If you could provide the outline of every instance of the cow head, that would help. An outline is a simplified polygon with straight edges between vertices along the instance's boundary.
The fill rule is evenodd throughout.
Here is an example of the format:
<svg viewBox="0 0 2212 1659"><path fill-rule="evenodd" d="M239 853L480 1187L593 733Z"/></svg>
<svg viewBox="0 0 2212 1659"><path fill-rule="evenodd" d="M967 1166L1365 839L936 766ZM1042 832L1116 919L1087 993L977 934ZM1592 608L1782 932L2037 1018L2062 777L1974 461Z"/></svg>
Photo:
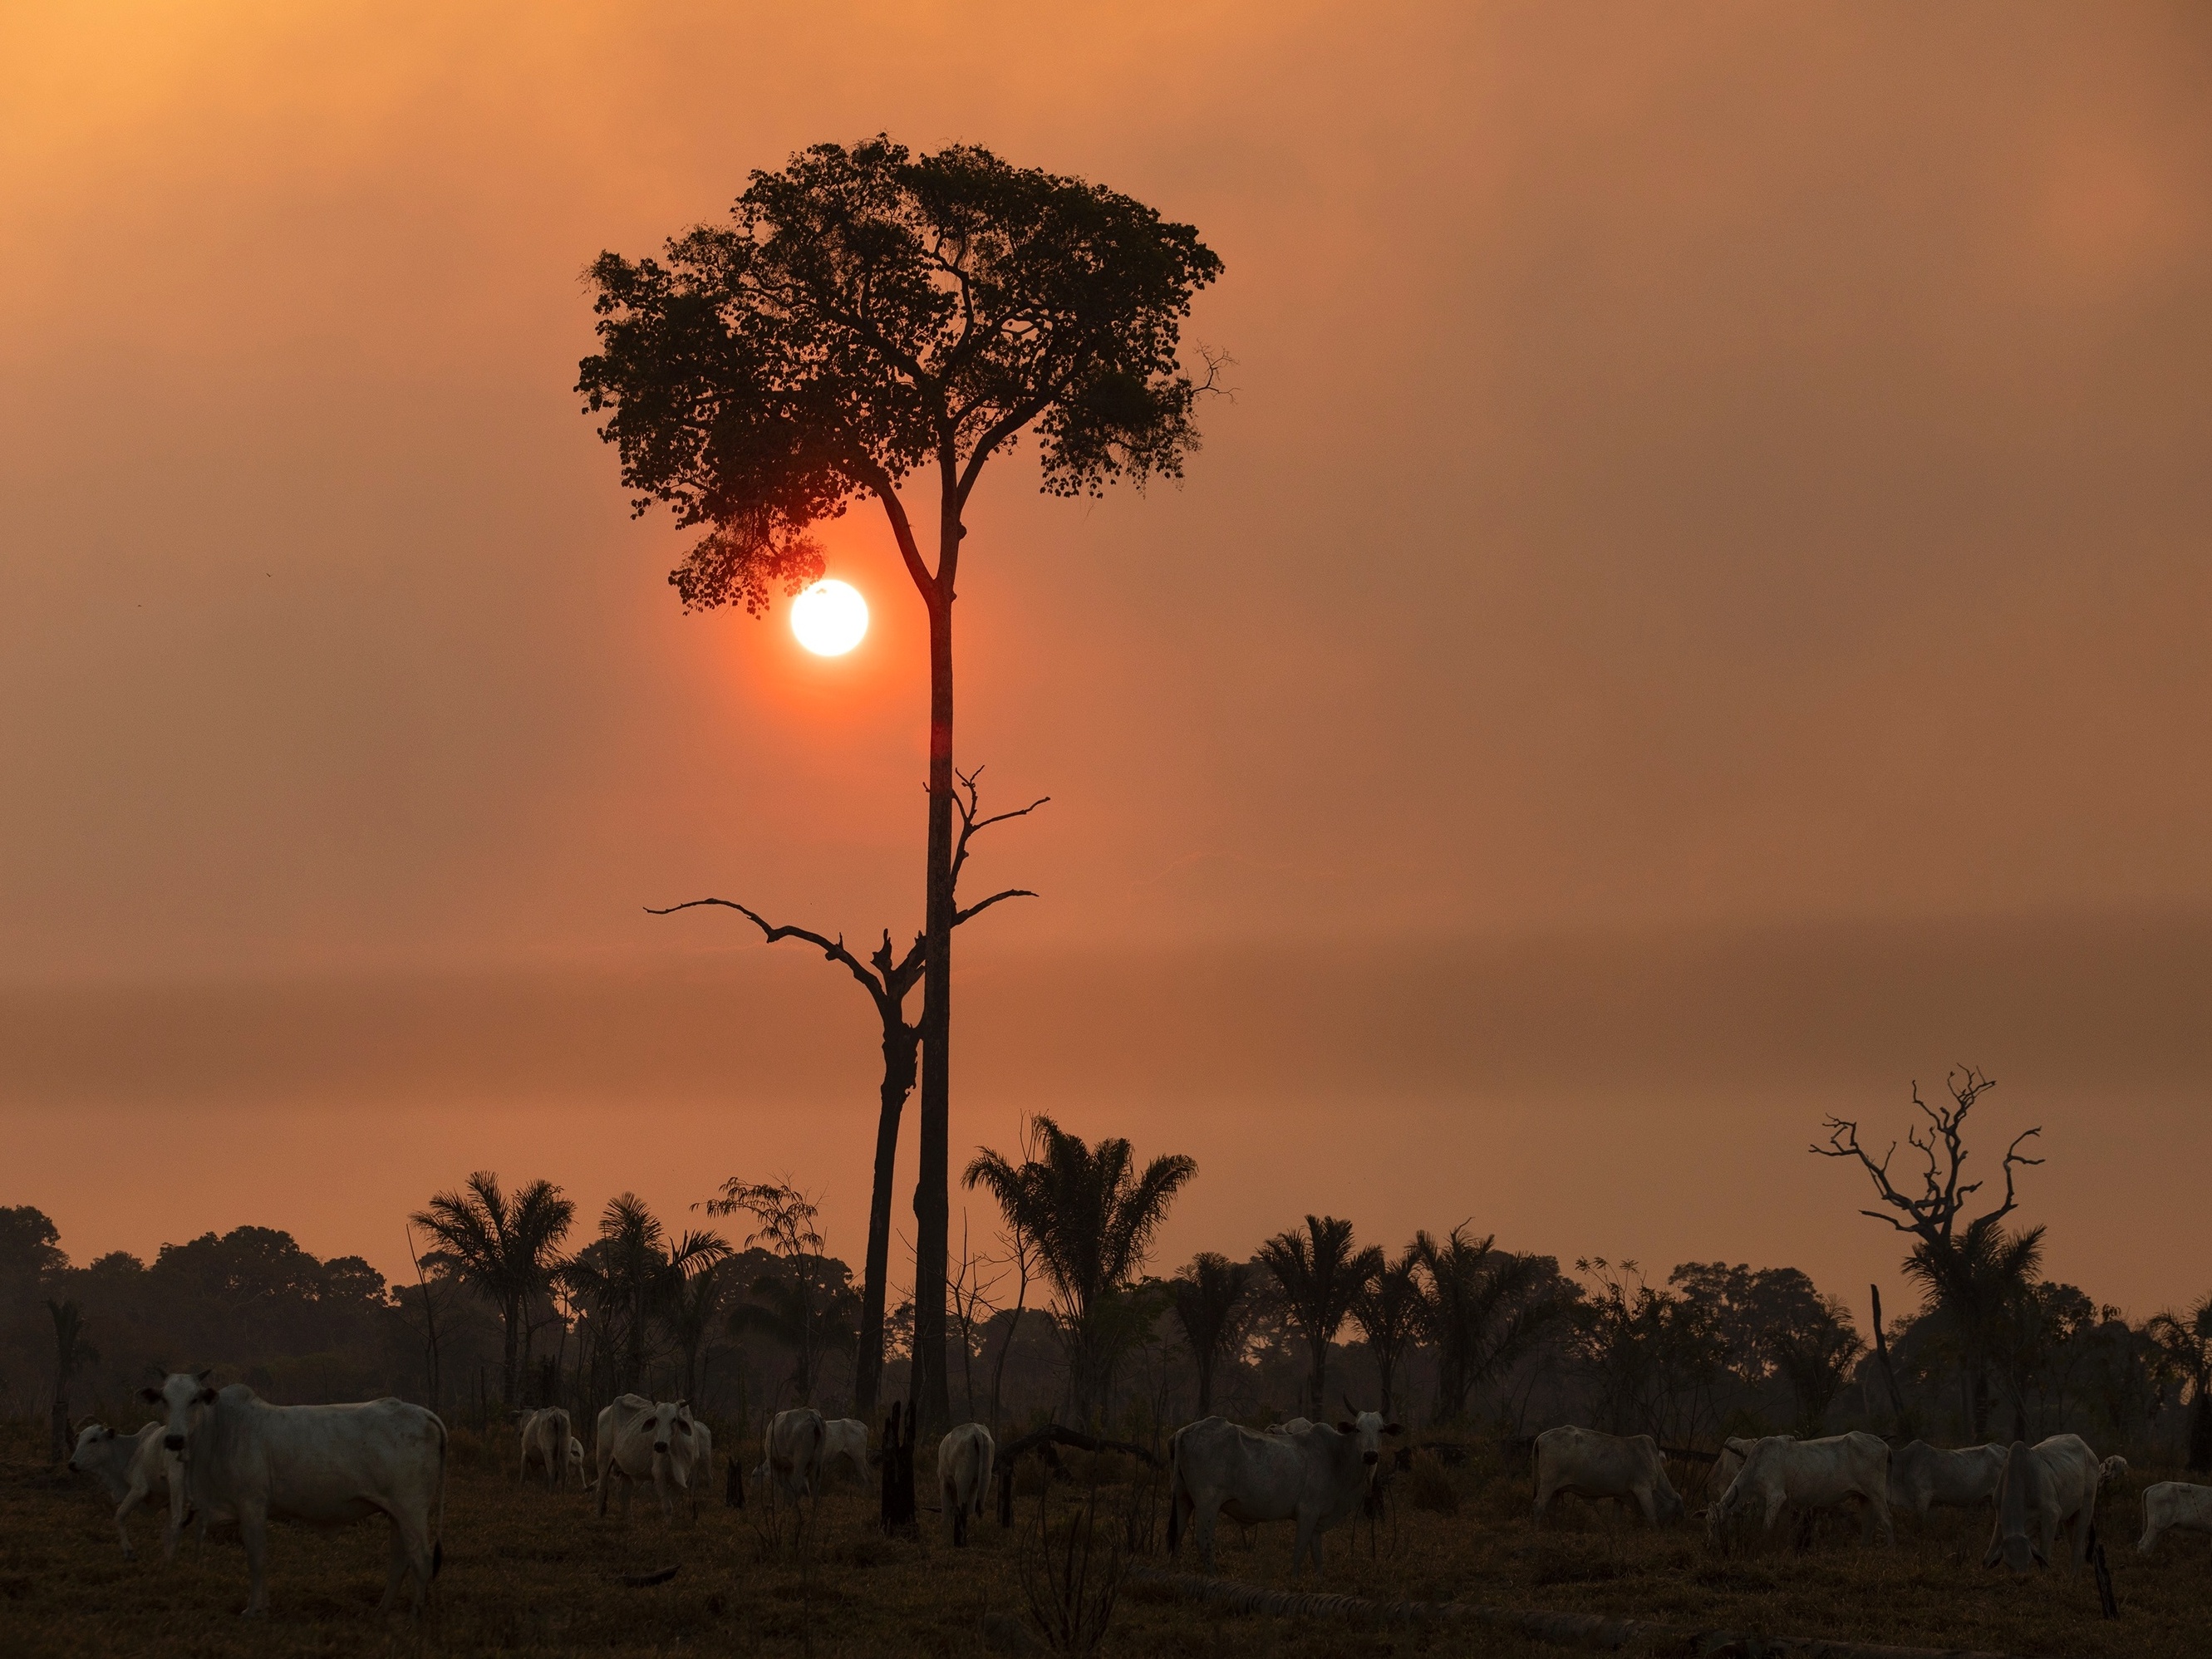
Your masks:
<svg viewBox="0 0 2212 1659"><path fill-rule="evenodd" d="M1382 1437L1401 1436L1404 1431L1401 1425L1385 1421L1378 1412L1354 1412L1350 1420L1341 1420L1335 1425L1339 1433L1356 1438L1369 1485L1373 1486L1381 1475ZM1348 1411L1352 1408L1348 1399L1345 1401Z"/></svg>
<svg viewBox="0 0 2212 1659"><path fill-rule="evenodd" d="M208 1382L212 1371L211 1366L195 1374L173 1373L167 1376L159 1389L149 1386L140 1389L140 1398L147 1404L166 1409L167 1429L162 1442L166 1449L189 1462L191 1437L204 1422L218 1395Z"/></svg>
<svg viewBox="0 0 2212 1659"><path fill-rule="evenodd" d="M113 1431L96 1422L90 1422L82 1428L76 1437L66 1467L74 1473L91 1473L111 1455L105 1449L117 1438Z"/></svg>
<svg viewBox="0 0 2212 1659"><path fill-rule="evenodd" d="M695 1428L686 1401L673 1402L655 1402L651 1413L638 1421L638 1431L650 1436L654 1455L658 1457L683 1454L677 1470L680 1478L689 1464Z"/></svg>

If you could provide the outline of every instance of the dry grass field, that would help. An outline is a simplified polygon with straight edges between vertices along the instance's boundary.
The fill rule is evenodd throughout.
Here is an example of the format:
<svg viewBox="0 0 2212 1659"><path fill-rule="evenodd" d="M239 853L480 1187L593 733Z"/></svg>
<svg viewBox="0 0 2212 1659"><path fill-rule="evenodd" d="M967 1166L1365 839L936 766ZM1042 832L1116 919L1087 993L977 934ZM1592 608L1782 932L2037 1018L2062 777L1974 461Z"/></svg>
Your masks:
<svg viewBox="0 0 2212 1659"><path fill-rule="evenodd" d="M873 1494L848 1486L823 1500L802 1544L771 1540L762 1510L702 1506L698 1521L665 1524L647 1493L626 1518L596 1519L591 1498L514 1483L508 1442L455 1433L441 1573L433 1611L421 1622L376 1613L386 1556L384 1523L333 1532L271 1529L272 1616L252 1625L236 1616L247 1592L243 1552L220 1534L198 1559L188 1537L173 1565L159 1561L157 1522L138 1521L139 1561L123 1561L106 1507L88 1481L44 1465L35 1434L19 1426L0 1441L0 1652L16 1659L69 1656L283 1656L567 1654L975 1655L1039 1652L1023 1584L1036 1571L1034 1479L1010 1534L987 1517L972 1547L955 1553L927 1513L921 1540L885 1540L876 1527ZM2148 1563L2135 1556L2140 1477L2103 1512L2123 1618L2101 1621L2091 1577L2045 1571L2021 1583L1978 1565L1986 1528L1960 1516L1921 1534L1905 1522L1897 1551L1861 1548L1854 1529L1837 1525L1803 1554L1778 1544L1717 1557L1694 1525L1655 1532L1569 1501L1541 1531L1526 1519L1526 1475L1496 1464L1444 1471L1425 1463L1396 1487L1395 1514L1374 1537L1331 1534L1327 1589L1351 1595L1593 1612L1685 1626L2033 1655L2179 1656L2212 1651L2212 1569L2203 1538L2170 1536ZM1463 1627L1245 1616L1192 1606L1152 1585L1127 1586L1103 1652L1133 1656L1528 1655L1560 1651ZM1218 1568L1225 1577L1286 1586L1289 1528L1261 1528L1249 1546L1225 1525ZM1150 1513L1125 1468L1101 1466L1101 1514ZM674 1578L646 1589L621 1581L672 1565ZM1081 1489L1054 1486L1054 1513L1072 1513Z"/></svg>

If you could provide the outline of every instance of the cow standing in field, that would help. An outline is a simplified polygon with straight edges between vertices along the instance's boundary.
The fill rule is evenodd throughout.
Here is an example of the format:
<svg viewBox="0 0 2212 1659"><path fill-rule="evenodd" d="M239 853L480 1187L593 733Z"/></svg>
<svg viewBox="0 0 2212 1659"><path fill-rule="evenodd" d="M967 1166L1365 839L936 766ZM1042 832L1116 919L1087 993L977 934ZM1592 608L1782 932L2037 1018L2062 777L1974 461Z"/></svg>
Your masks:
<svg viewBox="0 0 2212 1659"><path fill-rule="evenodd" d="M267 1537L270 1520L328 1525L350 1523L382 1512L391 1522L392 1543L387 1589L380 1607L390 1609L407 1581L412 1609L420 1613L441 1562L447 1436L442 1422L428 1410L392 1398L356 1404L283 1407L265 1402L244 1384L216 1390L206 1385L205 1373L172 1375L141 1396L167 1409L163 1444L182 1464L185 1505L198 1513L203 1528L212 1521L234 1519L247 1555L251 1581L247 1616L264 1615L268 1608ZM182 1510L173 1498L172 1546Z"/></svg>
<svg viewBox="0 0 2212 1659"><path fill-rule="evenodd" d="M623 1513L628 1515L635 1483L650 1480L667 1521L673 1521L676 1494L689 1495L693 1519L696 1520L699 1488L711 1480L711 1436L706 1425L691 1418L686 1401L655 1402L626 1393L599 1413L595 1430L599 1516L605 1515L612 1476L619 1475L623 1482Z"/></svg>
<svg viewBox="0 0 2212 1659"><path fill-rule="evenodd" d="M1295 1433L1256 1433L1216 1416L1184 1426L1170 1437L1170 1552L1176 1553L1185 1528L1194 1530L1202 1561L1210 1570L1217 1516L1224 1514L1239 1523L1294 1520L1293 1572L1297 1576L1310 1555L1317 1574L1321 1570L1321 1534L1358 1511L1379 1474L1382 1437L1401 1435L1401 1427L1370 1411L1335 1427L1314 1424Z"/></svg>
<svg viewBox="0 0 2212 1659"><path fill-rule="evenodd" d="M580 1440L572 1436L568 1442L568 1462L569 1472L576 1478L580 1490L587 1492L594 1488L596 1482L590 1475L586 1468L585 1449Z"/></svg>
<svg viewBox="0 0 2212 1659"><path fill-rule="evenodd" d="M93 1475L116 1504L115 1518L125 1560L137 1559L125 1522L130 1513L142 1503L158 1497L171 1510L164 1536L164 1559L171 1559L182 1522L183 1482L178 1456L163 1446L166 1425L158 1420L147 1424L134 1435L125 1437L97 1423L88 1424L79 1433L67 1466L71 1471Z"/></svg>
<svg viewBox="0 0 2212 1659"><path fill-rule="evenodd" d="M969 1519L982 1516L996 1449L992 1436L983 1425L973 1422L954 1427L942 1438L938 1454L937 1475L942 1510L951 1543L957 1547L966 1544Z"/></svg>
<svg viewBox="0 0 2212 1659"><path fill-rule="evenodd" d="M1682 1500L1671 1486L1654 1437L1647 1434L1625 1437L1569 1425L1552 1429L1536 1437L1532 1448L1534 1518L1540 1522L1557 1496L1564 1494L1593 1501L1609 1498L1623 1504L1632 1501L1653 1525L1680 1519L1685 1510Z"/></svg>
<svg viewBox="0 0 2212 1659"><path fill-rule="evenodd" d="M1717 1545L1723 1542L1728 1522L1739 1513L1759 1513L1763 1529L1770 1532L1784 1508L1808 1510L1854 1504L1860 1508L1863 1540L1870 1542L1877 1526L1887 1543L1895 1544L1888 1504L1890 1449L1879 1437L1860 1431L1803 1442L1778 1436L1758 1440L1727 1490L1706 1511L1709 1535Z"/></svg>
<svg viewBox="0 0 2212 1659"><path fill-rule="evenodd" d="M823 1441L817 1472L817 1481L825 1485L830 1471L841 1465L849 1468L855 1478L865 1486L870 1478L867 1425L858 1419L825 1419Z"/></svg>
<svg viewBox="0 0 2212 1659"><path fill-rule="evenodd" d="M1717 1499L1725 1493L1758 1442L1758 1437L1730 1437L1724 1439L1707 1481L1708 1501ZM1784 1436L1780 1438L1792 1438L1796 1437Z"/></svg>
<svg viewBox="0 0 2212 1659"><path fill-rule="evenodd" d="M1991 1444L1959 1449L1941 1449L1916 1439L1891 1455L1889 1501L1892 1509L1909 1510L1923 1526L1932 1507L1979 1509L1995 1502L2007 1455L2007 1447Z"/></svg>
<svg viewBox="0 0 2212 1659"><path fill-rule="evenodd" d="M518 1483L526 1475L533 1459L542 1462L545 1469L549 1492L557 1489L569 1469L568 1449L574 1443L570 1416L564 1409L557 1407L532 1411L523 1419L520 1430L520 1454Z"/></svg>
<svg viewBox="0 0 2212 1659"><path fill-rule="evenodd" d="M2166 1531L2177 1530L2212 1533L2212 1487L2179 1481L2163 1481L2147 1486L2142 1495L2144 1529L2138 1544L2138 1554L2148 1554Z"/></svg>
<svg viewBox="0 0 2212 1659"><path fill-rule="evenodd" d="M765 1483L772 1513L781 1496L796 1505L801 1496L814 1496L825 1454L828 1428L820 1413L811 1407L780 1411L771 1420L765 1440L763 1459L756 1480Z"/></svg>
<svg viewBox="0 0 2212 1659"><path fill-rule="evenodd" d="M2050 1565L2061 1528L2072 1526L2071 1567L2079 1568L2087 1559L2097 1493L2106 1468L2078 1436L2065 1434L2050 1437L2032 1448L2018 1440L2008 1449L1998 1486L1996 1522L1983 1565L1994 1568L2001 1560L2017 1575L2026 1575L2035 1564Z"/></svg>

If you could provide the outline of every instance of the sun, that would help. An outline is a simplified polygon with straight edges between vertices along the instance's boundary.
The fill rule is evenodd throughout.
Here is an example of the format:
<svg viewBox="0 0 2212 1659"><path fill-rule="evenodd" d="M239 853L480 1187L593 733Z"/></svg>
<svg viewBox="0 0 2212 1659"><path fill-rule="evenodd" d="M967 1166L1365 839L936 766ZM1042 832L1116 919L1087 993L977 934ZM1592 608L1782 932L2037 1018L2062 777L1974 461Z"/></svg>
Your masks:
<svg viewBox="0 0 2212 1659"><path fill-rule="evenodd" d="M795 637L806 650L820 655L836 656L849 653L866 635L869 621L868 607L863 596L852 586L836 579L824 579L806 588L793 603L790 619Z"/></svg>

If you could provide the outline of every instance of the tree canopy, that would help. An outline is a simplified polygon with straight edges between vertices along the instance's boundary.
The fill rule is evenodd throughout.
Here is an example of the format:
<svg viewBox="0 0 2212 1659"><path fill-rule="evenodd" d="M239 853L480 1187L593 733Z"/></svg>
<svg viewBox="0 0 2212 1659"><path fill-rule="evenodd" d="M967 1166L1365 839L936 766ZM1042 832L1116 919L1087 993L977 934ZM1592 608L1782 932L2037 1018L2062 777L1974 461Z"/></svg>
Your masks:
<svg viewBox="0 0 2212 1659"><path fill-rule="evenodd" d="M601 350L581 363L578 388L617 451L636 513L665 501L681 525L708 527L672 578L688 609L738 604L757 615L778 584L794 592L823 568L808 529L867 493L881 499L918 583L928 579L895 489L923 465L939 465L947 522L955 524L986 460L1036 426L1044 489L1057 495L1097 494L1109 481L1177 475L1197 441L1190 414L1200 386L1179 368L1180 332L1194 293L1218 278L1222 264L1192 228L1104 186L1009 164L983 148L959 144L921 157L883 136L851 146L817 144L779 172L754 171L726 225L697 227L668 242L663 259L604 253L590 267Z"/></svg>

